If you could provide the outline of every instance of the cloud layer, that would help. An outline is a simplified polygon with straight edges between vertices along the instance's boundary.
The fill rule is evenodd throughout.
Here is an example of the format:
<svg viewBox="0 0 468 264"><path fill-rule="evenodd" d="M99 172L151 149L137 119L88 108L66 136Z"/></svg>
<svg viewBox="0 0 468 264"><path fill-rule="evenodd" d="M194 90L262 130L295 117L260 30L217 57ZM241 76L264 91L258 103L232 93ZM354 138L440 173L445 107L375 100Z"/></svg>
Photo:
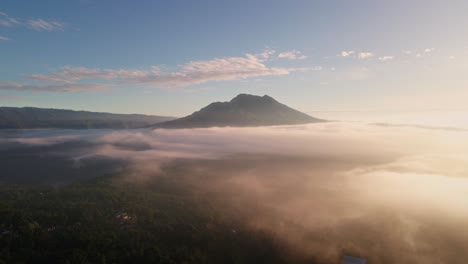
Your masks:
<svg viewBox="0 0 468 264"><path fill-rule="evenodd" d="M266 63L276 51L271 50L266 50L258 54L247 54L242 57L236 57L216 58L211 60L191 61L178 67L177 71L164 71L158 66L153 66L148 69L104 69L81 67L65 66L49 74L34 74L29 76L29 79L41 82L45 82L46 84L25 85L11 82L6 82L0 83L0 89L13 90L58 91L94 91L102 89L103 83L109 86L126 85L135 85L158 88L165 88L186 87L213 81L225 81L238 80L257 77L287 75L293 72L318 71L322 69L320 66L301 68L269 67ZM296 59L306 58L297 51L292 52L280 53L281 58Z"/></svg>
<svg viewBox="0 0 468 264"><path fill-rule="evenodd" d="M73 162L72 170L80 170L93 160L104 157L122 161L125 167L121 174L126 181L145 183L159 177L172 177L179 188L198 192L220 202L223 210L242 216L246 227L264 232L286 243L294 252L310 256L322 263L333 263L343 253L363 256L373 263L430 263L434 258L443 263L463 263L468 256L462 245L468 244L468 208L465 203L468 190L467 164L468 134L464 131L453 131L406 127L387 127L348 123L324 123L308 125L252 128L219 128L168 130L94 131L36 131L24 132L21 137L11 134L3 137L0 145L42 147L38 150L42 158L61 153Z"/></svg>

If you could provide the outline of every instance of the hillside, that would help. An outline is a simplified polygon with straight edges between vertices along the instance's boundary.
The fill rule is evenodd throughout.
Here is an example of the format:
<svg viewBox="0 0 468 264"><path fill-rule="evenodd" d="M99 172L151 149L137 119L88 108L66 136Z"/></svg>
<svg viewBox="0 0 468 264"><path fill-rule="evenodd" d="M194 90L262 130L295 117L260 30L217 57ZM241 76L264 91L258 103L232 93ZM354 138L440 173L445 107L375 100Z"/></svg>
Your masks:
<svg viewBox="0 0 468 264"><path fill-rule="evenodd" d="M145 126L174 119L174 117L141 115L137 114L117 114L67 110L57 109L50 109L27 107L20 108L12 107L0 107L0 128L18 129L47 128L67 128L78 129L101 128L112 128L116 129L129 128L136 128Z"/></svg>
<svg viewBox="0 0 468 264"><path fill-rule="evenodd" d="M235 126L241 127L250 126L261 126L284 125L305 124L307 123L322 122L326 121L308 115L280 103L273 98L267 95L262 96L258 96L246 94L241 94L228 102L215 102L188 116L181 118L156 124L151 127L156 128L186 128Z"/></svg>

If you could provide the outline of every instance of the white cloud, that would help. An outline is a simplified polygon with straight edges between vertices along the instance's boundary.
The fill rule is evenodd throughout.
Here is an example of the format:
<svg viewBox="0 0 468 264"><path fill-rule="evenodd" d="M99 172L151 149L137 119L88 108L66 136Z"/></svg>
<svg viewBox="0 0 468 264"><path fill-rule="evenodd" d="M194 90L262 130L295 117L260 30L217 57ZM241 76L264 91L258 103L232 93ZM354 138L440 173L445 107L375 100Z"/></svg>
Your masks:
<svg viewBox="0 0 468 264"><path fill-rule="evenodd" d="M375 56L374 55L374 54L370 52L361 52L357 54L357 58L360 59L367 59Z"/></svg>
<svg viewBox="0 0 468 264"><path fill-rule="evenodd" d="M300 52L301 51L293 50L292 50L292 51L283 52L278 55L278 58L281 58L293 60L300 60L308 58Z"/></svg>
<svg viewBox="0 0 468 264"><path fill-rule="evenodd" d="M356 53L354 52L356 51L342 51L338 56L344 57L348 57Z"/></svg>
<svg viewBox="0 0 468 264"><path fill-rule="evenodd" d="M31 28L38 31L63 31L65 26L64 23L52 20L34 19L33 20L29 20L27 21L27 25Z"/></svg>
<svg viewBox="0 0 468 264"><path fill-rule="evenodd" d="M383 56L378 58L380 59L378 60L383 61L389 61L394 59L394 56Z"/></svg>
<svg viewBox="0 0 468 264"><path fill-rule="evenodd" d="M350 50L352 51L341 51L341 53L337 56L339 57L343 57L345 58L350 57L360 59L367 59L375 56L374 55L374 54L370 52L357 52Z"/></svg>
<svg viewBox="0 0 468 264"><path fill-rule="evenodd" d="M413 56L417 58L419 58L430 55L430 53L432 53L437 49L433 48L424 48L426 49L421 49L413 51L407 50L403 51L404 54L408 56Z"/></svg>
<svg viewBox="0 0 468 264"><path fill-rule="evenodd" d="M0 36L0 41L5 41L12 40L10 38L2 36Z"/></svg>

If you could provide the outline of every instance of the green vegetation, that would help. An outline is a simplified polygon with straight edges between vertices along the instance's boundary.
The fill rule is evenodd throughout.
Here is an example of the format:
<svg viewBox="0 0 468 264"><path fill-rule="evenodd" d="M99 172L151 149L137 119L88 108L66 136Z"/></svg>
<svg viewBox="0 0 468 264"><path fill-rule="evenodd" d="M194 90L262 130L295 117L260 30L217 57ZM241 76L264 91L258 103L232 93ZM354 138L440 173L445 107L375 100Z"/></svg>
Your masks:
<svg viewBox="0 0 468 264"><path fill-rule="evenodd" d="M89 182L72 184L61 188L30 186L0 186L0 263L286 263L295 260L284 250L285 246L262 231L254 231L239 223L246 220L237 216L235 209L221 206L222 201L211 199L174 184L173 180L161 178L150 184L129 183L122 180L100 178Z"/></svg>

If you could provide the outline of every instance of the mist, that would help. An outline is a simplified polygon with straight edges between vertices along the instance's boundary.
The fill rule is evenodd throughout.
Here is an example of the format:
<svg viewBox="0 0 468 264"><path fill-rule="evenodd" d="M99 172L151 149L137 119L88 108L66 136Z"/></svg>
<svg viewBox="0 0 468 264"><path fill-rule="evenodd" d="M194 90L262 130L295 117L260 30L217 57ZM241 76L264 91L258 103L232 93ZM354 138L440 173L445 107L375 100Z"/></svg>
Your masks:
<svg viewBox="0 0 468 264"><path fill-rule="evenodd" d="M217 201L219 208L237 219L237 223L247 229L265 232L273 239L285 244L291 253L313 258L319 263L336 263L342 253L365 257L371 263L464 263L468 256L463 246L468 244L468 137L467 131L404 126L386 126L358 123L330 122L309 125L243 128L232 128L129 130L122 131L102 130L44 130L16 132L12 131L0 141L0 155L5 156L5 152L14 153L26 164L25 157L39 161L31 164L29 170L20 169L21 164L13 158L1 161L4 172L0 180L7 183L19 180L58 185L80 180L85 171L88 178L109 175L119 175L114 181L145 185L158 183L158 179L169 178L181 190ZM64 180L58 176L43 177L37 174L47 163L62 163L60 170L62 176L64 170L75 176Z"/></svg>

